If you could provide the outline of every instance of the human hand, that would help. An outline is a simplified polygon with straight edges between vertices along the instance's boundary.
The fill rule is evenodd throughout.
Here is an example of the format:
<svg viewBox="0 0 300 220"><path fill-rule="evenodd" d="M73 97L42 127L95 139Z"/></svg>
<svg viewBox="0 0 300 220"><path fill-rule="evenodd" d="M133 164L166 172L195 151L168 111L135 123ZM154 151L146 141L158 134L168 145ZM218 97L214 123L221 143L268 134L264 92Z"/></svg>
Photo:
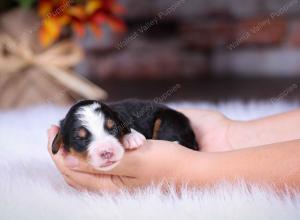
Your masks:
<svg viewBox="0 0 300 220"><path fill-rule="evenodd" d="M137 150L126 152L120 164L109 172L98 172L92 169L89 165L71 157L62 149L53 157L51 150L51 144L59 128L53 126L48 133L49 139L48 148L51 156L67 183L78 189L115 192L123 188L132 189L163 181L168 184L173 183L177 184L190 183L197 187L225 180L234 182L237 178L256 183L269 183L273 185L282 185L299 186L299 170L297 165L299 161L299 140L274 144L275 139L280 140L291 139L290 133L298 137L299 111L292 112L249 122L242 122L229 120L220 113L216 112L200 110L189 110L185 109L180 111L190 119L198 141L204 151L227 151L237 147L244 148L252 141L251 146L261 146L223 153L208 153L193 151L174 143L163 141L153 141L149 140ZM237 137L241 138L240 142L233 139ZM277 170L274 172L270 176L270 170ZM283 122L289 126L283 128ZM287 170L293 175L286 175ZM274 163L274 161L284 161L281 163ZM253 140L261 143L253 143ZM293 133L294 129L298 132ZM274 156L269 157L270 153Z"/></svg>
<svg viewBox="0 0 300 220"><path fill-rule="evenodd" d="M90 166L65 152L63 148L54 156L51 151L51 144L59 128L54 126L48 130L48 146L49 152L54 162L68 184L78 189L117 191L121 188L126 188L131 189L139 186L140 187L154 183L160 182L180 184L186 181L190 181L189 172L184 170L195 160L195 155L199 156L198 152L192 151L186 148L172 142L147 140L144 146L136 150L126 152L120 164L114 169L108 172L100 172L95 170ZM232 121L227 118L219 112L206 110L202 110L182 109L181 112L187 116L190 120L198 142L202 149L200 150L209 152L230 150L231 148L227 135ZM189 164L185 165L187 161Z"/></svg>
<svg viewBox="0 0 300 220"><path fill-rule="evenodd" d="M131 151L127 151L118 166L109 171L104 171L102 172L94 170L89 164L70 155L62 148L54 155L52 154L51 147L54 138L59 129L58 127L52 126L48 131L48 149L50 154L58 169L62 174L66 182L73 187L79 189L87 189L93 191L104 191L115 192L125 188L129 190L146 186L152 184L157 184L162 183L162 187L171 184L179 185L190 181L190 173L187 171L195 159L194 157L200 153L200 152L193 151L173 142L153 140L147 140L144 145L138 149Z"/></svg>
<svg viewBox="0 0 300 220"><path fill-rule="evenodd" d="M296 110L262 118L252 120L244 121L233 120L229 119L219 112L211 110L193 109L182 109L181 112L187 116L190 120L198 142L201 147L201 151L214 152L229 151L270 144L294 140L300 138L300 132L299 128L300 118L300 110Z"/></svg>
<svg viewBox="0 0 300 220"><path fill-rule="evenodd" d="M234 150L230 139L232 135L231 131L232 127L238 122L233 121L226 117L222 113L212 110L190 109L179 109L179 111L189 118L192 127L196 136L197 141L201 148L201 151L210 152L216 152Z"/></svg>

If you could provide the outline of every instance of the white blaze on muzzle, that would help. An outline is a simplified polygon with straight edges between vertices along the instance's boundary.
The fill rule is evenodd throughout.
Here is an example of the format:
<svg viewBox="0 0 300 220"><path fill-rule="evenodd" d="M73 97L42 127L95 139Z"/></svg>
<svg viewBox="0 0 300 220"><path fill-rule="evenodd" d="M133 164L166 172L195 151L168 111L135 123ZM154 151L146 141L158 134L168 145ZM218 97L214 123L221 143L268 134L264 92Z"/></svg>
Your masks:
<svg viewBox="0 0 300 220"><path fill-rule="evenodd" d="M110 169L118 163L122 158L124 154L124 149L117 139L112 136L109 136L102 140L96 140L91 143L88 147L88 160L91 165L96 169L102 170L106 170Z"/></svg>
<svg viewBox="0 0 300 220"><path fill-rule="evenodd" d="M96 109L101 108L100 104L95 102L93 104L79 108L77 112L78 118L81 122L82 126L83 126L91 133L91 137L92 141L87 148L88 154L88 159L90 164L96 169L104 170L108 170L115 166L119 160L120 160L124 154L124 148L120 143L117 138L112 135L105 130L105 116L101 111L96 111Z"/></svg>

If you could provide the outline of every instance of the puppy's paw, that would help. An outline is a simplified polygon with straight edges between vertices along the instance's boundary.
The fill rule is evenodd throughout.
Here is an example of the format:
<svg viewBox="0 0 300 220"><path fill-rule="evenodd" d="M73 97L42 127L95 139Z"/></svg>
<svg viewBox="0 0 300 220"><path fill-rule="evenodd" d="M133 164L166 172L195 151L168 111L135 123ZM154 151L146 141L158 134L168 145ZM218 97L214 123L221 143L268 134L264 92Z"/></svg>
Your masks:
<svg viewBox="0 0 300 220"><path fill-rule="evenodd" d="M131 133L127 134L123 137L123 144L126 150L127 149L133 149L137 148L143 144L146 139L145 136L138 132L133 129L131 129Z"/></svg>

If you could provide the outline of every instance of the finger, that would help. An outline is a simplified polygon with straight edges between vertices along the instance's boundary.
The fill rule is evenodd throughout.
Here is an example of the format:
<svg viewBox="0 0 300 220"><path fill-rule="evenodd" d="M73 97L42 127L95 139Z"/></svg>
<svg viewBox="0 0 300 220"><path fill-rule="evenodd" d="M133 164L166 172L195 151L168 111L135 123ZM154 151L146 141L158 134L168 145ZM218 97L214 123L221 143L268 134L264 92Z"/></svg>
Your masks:
<svg viewBox="0 0 300 220"><path fill-rule="evenodd" d="M67 167L75 171L84 172L86 172L92 174L103 174L112 175L123 176L134 177L136 176L136 172L142 162L144 158L145 152L146 151L155 144L159 144L161 142L157 141L148 140L144 142L144 144L137 149L128 151L126 151L123 157L117 166L107 171L96 170L86 161L79 160L78 164L75 166L71 166L70 167L68 163L65 163Z"/></svg>
<svg viewBox="0 0 300 220"><path fill-rule="evenodd" d="M64 148L60 148L58 152L54 155L53 156L52 149L52 143L55 137L59 130L59 126L52 125L48 130L48 151L52 159L59 170L60 172L65 173L67 168L79 168L76 170L78 170L91 173L98 173L87 163L85 163L77 158L68 154L65 150Z"/></svg>
<svg viewBox="0 0 300 220"><path fill-rule="evenodd" d="M74 171L84 172L92 174L96 174L103 173L103 172L97 170L92 167L86 160L82 160L78 158L73 155L67 155L64 159L63 157L64 163L64 165L68 168Z"/></svg>
<svg viewBox="0 0 300 220"><path fill-rule="evenodd" d="M120 191L121 188L125 187L120 177L111 175L97 174L83 173L71 170L66 170L65 176L67 176L68 182L82 189L83 188L92 191L101 191L112 192L116 192Z"/></svg>
<svg viewBox="0 0 300 220"><path fill-rule="evenodd" d="M176 144L169 142L165 141L153 140L146 140L142 146L134 150L126 151L123 157L117 166L110 170L106 171L96 170L86 161L79 160L77 165L72 167L65 163L68 168L74 171L93 174L102 174L120 176L134 178L142 172L141 169L143 169L143 164L147 163L147 158L145 158L145 155L152 157L154 157L152 147L165 147L166 143L169 144ZM175 147L178 147L177 143Z"/></svg>
<svg viewBox="0 0 300 220"><path fill-rule="evenodd" d="M54 125L53 125L48 129L47 134L48 132L48 151L51 157L55 164L58 168L61 172L62 171L63 165L63 160L64 150L62 149L60 149L56 155L53 155L52 152L52 143L55 137L59 130L59 127Z"/></svg>
<svg viewBox="0 0 300 220"><path fill-rule="evenodd" d="M52 126L48 131L48 150L55 164L62 174L66 182L71 186L79 190L88 189L88 190L97 191L102 190L112 192L118 192L122 183L120 180L119 182L117 177L106 175L94 175L87 173L74 172L64 165L72 166L76 165L79 160L71 156L66 155L66 153L63 148L59 150L56 155L52 154L51 146L54 139L60 128L56 126ZM80 162L80 168L88 172L95 172L95 170L90 167L87 163Z"/></svg>
<svg viewBox="0 0 300 220"><path fill-rule="evenodd" d="M59 127L55 125L51 125L51 127L47 130L48 136L48 140L52 140L50 141L52 142L55 136L59 130Z"/></svg>
<svg viewBox="0 0 300 220"><path fill-rule="evenodd" d="M151 169L151 166L155 164L152 164L158 161L156 161L161 151L161 153L166 152L162 150L166 147L170 147L171 146L175 148L183 149L187 149L179 145L169 141L155 140L150 140L148 139L138 149L127 151L124 155L118 166L117 166L108 172L113 173L117 173L122 176L132 177L136 177L142 174L143 174L146 169Z"/></svg>
<svg viewBox="0 0 300 220"><path fill-rule="evenodd" d="M117 166L112 169L113 170L107 171L111 174L118 174L118 175L127 177L131 178L135 178L139 172L139 169L143 167L143 163L146 161L145 155L147 155L147 151L155 145L161 144L161 141L155 140L146 140L139 148L132 150L126 151L123 157Z"/></svg>
<svg viewBox="0 0 300 220"><path fill-rule="evenodd" d="M54 155L52 152L52 143L55 137L59 130L59 127L55 125L52 125L48 130L48 151L52 159L59 170L60 172L64 173L66 169L65 165L64 164L64 158L66 157L67 153L64 148L60 148L58 152Z"/></svg>
<svg viewBox="0 0 300 220"><path fill-rule="evenodd" d="M68 168L65 166L64 161L64 156L65 158L64 154L65 154L63 149L61 149L56 153L58 154L53 155L52 152L50 154L58 170L63 174L67 173L68 172Z"/></svg>
<svg viewBox="0 0 300 220"><path fill-rule="evenodd" d="M65 149L64 148L60 148L58 152L54 155L52 152L51 147L51 140L53 140L53 136L55 137L57 130L55 129L52 131L50 131L49 138L49 143L50 147L48 147L48 150L51 157L57 168L62 174L66 173L67 167L65 165L65 157L68 155ZM51 133L52 132L54 133Z"/></svg>
<svg viewBox="0 0 300 220"><path fill-rule="evenodd" d="M137 150L132 150L126 152L123 157L116 166L110 170L106 171L99 170L94 168L89 164L87 160L83 160L79 159L72 155L67 155L64 159L63 157L64 163L64 165L68 168L74 171L85 173L94 174L103 174L110 175L125 176L129 176L134 175L134 171L138 160L136 159L140 154L135 151Z"/></svg>
<svg viewBox="0 0 300 220"><path fill-rule="evenodd" d="M106 171L103 171L99 169L94 168L93 166L89 164L87 160L85 158L84 160L76 157L73 155L69 154L65 156L67 157L62 158L64 164L67 168L72 170L74 171L92 174L98 174L115 175L126 176L126 172L122 172L124 171L123 167L122 169L116 168L119 167L119 164L114 168L110 170ZM122 163L124 157L123 157L119 163Z"/></svg>
<svg viewBox="0 0 300 220"><path fill-rule="evenodd" d="M66 175L63 175L63 177L67 184L72 187L76 189L81 191L84 190L84 189L85 188L80 185L75 181Z"/></svg>

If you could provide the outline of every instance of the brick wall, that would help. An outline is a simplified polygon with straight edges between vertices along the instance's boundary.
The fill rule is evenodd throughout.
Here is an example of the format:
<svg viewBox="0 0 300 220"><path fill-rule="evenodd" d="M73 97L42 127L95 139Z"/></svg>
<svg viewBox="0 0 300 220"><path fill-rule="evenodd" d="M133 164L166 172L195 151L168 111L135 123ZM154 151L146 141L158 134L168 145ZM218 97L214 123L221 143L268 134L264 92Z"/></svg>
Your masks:
<svg viewBox="0 0 300 220"><path fill-rule="evenodd" d="M184 77L189 78L203 76L208 74L225 75L232 74L252 76L263 75L300 75L300 0L168 0L121 0L128 11L124 18L128 26L128 32L124 34L111 34L107 29L104 33L104 37L95 41L88 37L81 41L87 50L87 58L81 66L82 70L100 78L159 78Z"/></svg>

